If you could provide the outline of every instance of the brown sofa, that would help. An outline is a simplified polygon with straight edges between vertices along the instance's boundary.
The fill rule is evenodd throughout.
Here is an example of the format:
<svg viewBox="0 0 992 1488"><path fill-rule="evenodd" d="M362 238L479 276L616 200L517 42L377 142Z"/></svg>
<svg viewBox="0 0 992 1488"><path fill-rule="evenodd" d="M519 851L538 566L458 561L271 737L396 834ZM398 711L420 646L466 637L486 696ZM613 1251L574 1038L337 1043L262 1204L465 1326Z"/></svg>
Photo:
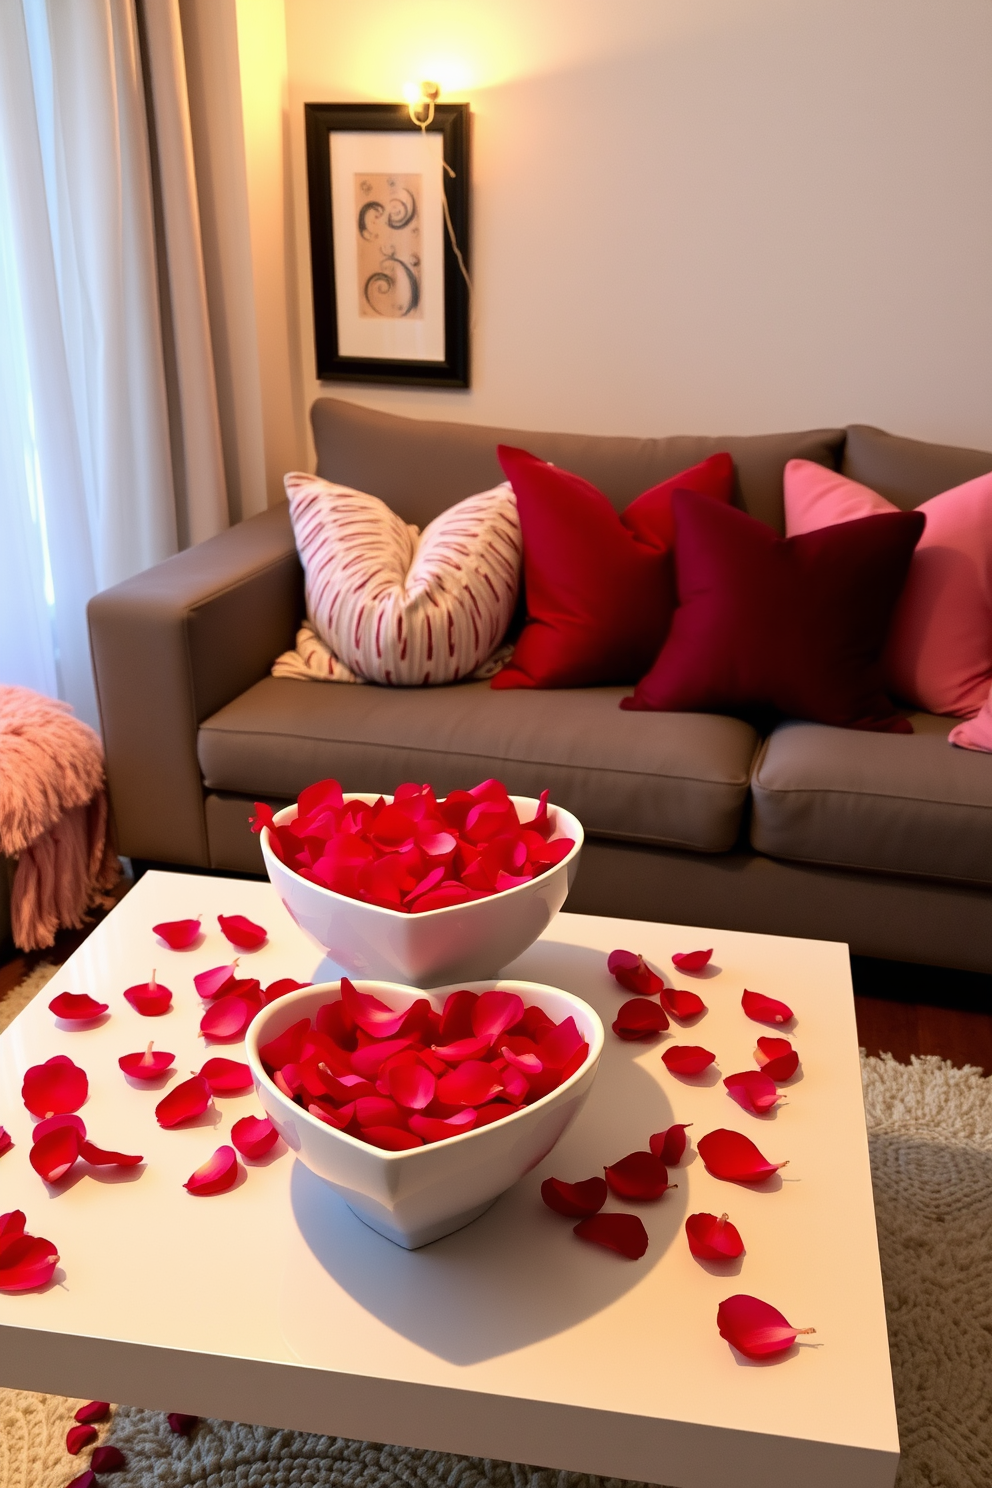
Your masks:
<svg viewBox="0 0 992 1488"><path fill-rule="evenodd" d="M747 722L715 715L621 712L622 688L494 692L484 682L418 690L274 679L268 672L275 655L291 647L303 610L302 577L285 506L252 519L94 598L90 622L112 801L122 853L147 861L257 874L262 860L246 822L255 798L283 805L313 780L333 774L349 789L389 791L404 779L429 779L440 792L496 774L518 793L543 789L584 820L587 842L570 910L843 940L863 954L992 972L992 756L955 749L945 740L952 721L916 713L912 736L862 733L790 721L762 739ZM519 444L594 481L621 510L639 491L722 448L736 460L739 505L782 531L782 470L789 457L815 459L869 485L905 509L992 467L992 454L907 441L864 426L758 437L637 439L545 434L405 419L322 398L312 409L320 475L383 496L405 520L423 525L447 505L502 479L494 451L498 441Z"/></svg>

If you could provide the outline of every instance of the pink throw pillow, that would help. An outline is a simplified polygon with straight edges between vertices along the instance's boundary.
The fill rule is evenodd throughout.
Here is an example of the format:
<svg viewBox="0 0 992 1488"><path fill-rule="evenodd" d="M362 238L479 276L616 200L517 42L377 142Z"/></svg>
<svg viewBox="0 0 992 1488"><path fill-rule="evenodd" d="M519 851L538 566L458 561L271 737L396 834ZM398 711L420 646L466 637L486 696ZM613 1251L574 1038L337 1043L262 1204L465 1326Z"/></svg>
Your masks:
<svg viewBox="0 0 992 1488"><path fill-rule="evenodd" d="M981 710L975 717L957 725L949 734L949 742L963 748L992 753L992 692Z"/></svg>
<svg viewBox="0 0 992 1488"><path fill-rule="evenodd" d="M903 593L895 611L883 659L887 686L895 695L931 713L972 719L983 706L992 686L992 474L986 474L929 499L916 509L926 517L926 527L914 554ZM873 490L812 462L792 459L784 469L786 533L789 537L871 515L900 510Z"/></svg>
<svg viewBox="0 0 992 1488"><path fill-rule="evenodd" d="M284 478L296 541L305 575L308 619L336 660L365 681L410 686L449 683L470 676L500 645L515 610L521 569L522 542L515 499L508 483L467 498L441 513L422 532L406 523L378 498L307 474L291 473Z"/></svg>

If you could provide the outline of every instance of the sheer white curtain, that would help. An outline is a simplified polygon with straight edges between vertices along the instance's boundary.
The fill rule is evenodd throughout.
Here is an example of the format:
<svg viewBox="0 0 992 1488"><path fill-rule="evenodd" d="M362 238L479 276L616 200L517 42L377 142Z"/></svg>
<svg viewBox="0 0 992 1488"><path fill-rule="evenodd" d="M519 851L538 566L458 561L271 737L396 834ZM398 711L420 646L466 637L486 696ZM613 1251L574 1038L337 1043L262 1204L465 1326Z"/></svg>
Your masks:
<svg viewBox="0 0 992 1488"><path fill-rule="evenodd" d="M84 609L90 595L175 552L179 542L174 461L181 465L182 541L198 540L228 525L202 279L196 283L198 244L191 156L181 123L185 96L176 0L148 0L146 43L152 57L156 160L168 164L168 189L158 195L162 243L157 265L155 205L145 89L134 0L0 0L0 550L0 679L66 698L86 721L97 722ZM167 315L174 385L171 429L161 311L173 304L172 287L180 313Z"/></svg>

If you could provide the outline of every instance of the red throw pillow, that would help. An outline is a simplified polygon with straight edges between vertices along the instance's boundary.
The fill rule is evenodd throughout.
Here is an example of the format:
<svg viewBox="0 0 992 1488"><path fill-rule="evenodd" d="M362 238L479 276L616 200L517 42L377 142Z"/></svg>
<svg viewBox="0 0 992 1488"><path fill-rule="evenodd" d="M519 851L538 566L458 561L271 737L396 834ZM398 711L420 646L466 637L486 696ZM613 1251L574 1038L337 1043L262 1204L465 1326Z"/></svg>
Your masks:
<svg viewBox="0 0 992 1488"><path fill-rule="evenodd" d="M619 515L604 494L587 481L516 448L499 446L496 453L516 495L522 533L527 619L510 661L491 681L494 688L558 688L635 682L648 669L666 635L674 603L669 552L675 536L670 500L677 490L688 490L729 503L733 488L733 460L722 452L644 492Z"/></svg>
<svg viewBox="0 0 992 1488"><path fill-rule="evenodd" d="M675 572L679 603L666 641L653 666L621 708L643 710L736 712L769 708L788 716L837 726L909 733L912 725L898 716L884 693L880 659L892 615L926 519L916 512L872 516L783 540L765 524L737 510L679 492L672 500L676 523Z"/></svg>

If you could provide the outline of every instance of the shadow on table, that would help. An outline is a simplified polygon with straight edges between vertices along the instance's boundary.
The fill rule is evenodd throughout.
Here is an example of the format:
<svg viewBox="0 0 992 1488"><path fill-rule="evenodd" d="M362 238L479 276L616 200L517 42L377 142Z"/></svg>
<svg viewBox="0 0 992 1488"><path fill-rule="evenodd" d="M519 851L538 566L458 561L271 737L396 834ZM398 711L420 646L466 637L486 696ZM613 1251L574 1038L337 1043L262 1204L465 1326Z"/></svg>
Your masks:
<svg viewBox="0 0 992 1488"><path fill-rule="evenodd" d="M414 1252L404 1250L365 1226L327 1184L297 1161L291 1180L292 1207L303 1238L322 1268L369 1313L432 1354L460 1365L500 1356L564 1331L605 1308L636 1285L677 1238L686 1211L685 1187L668 1193L660 1203L627 1205L610 1197L606 1210L638 1213L651 1239L645 1257L634 1262L572 1236L572 1222L550 1211L540 1200L540 1182L550 1174L573 1182L592 1176L633 1149L646 1147L649 1134L670 1125L674 1115L659 1082L636 1062L649 1046L621 1042L607 1032L601 1068L583 1111L549 1157L467 1228ZM617 999L608 986L603 994L603 958L600 952L559 944L541 977L589 999L604 1018ZM537 966L528 969L531 979L539 979ZM520 961L538 959L533 951Z"/></svg>

